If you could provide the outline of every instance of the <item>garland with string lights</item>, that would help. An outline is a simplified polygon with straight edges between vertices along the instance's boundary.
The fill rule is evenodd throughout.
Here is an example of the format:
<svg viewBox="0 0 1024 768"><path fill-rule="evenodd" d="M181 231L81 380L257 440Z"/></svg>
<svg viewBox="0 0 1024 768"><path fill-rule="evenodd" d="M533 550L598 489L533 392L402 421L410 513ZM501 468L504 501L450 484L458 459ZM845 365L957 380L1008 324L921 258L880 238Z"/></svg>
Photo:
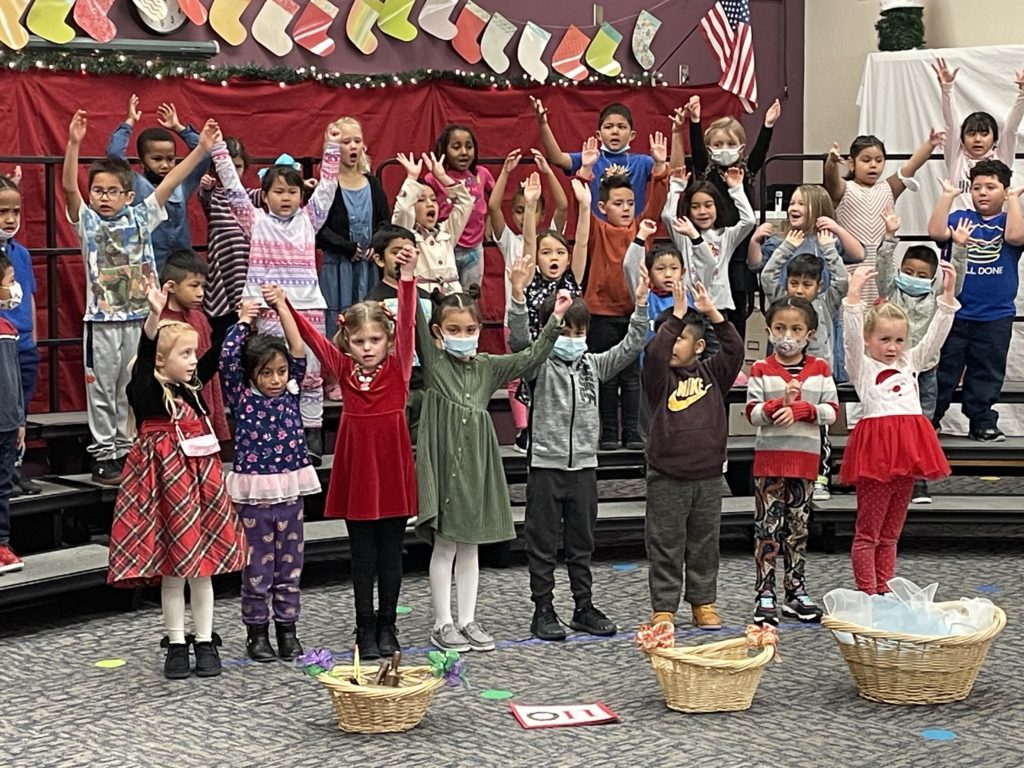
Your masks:
<svg viewBox="0 0 1024 768"><path fill-rule="evenodd" d="M37 71L42 70L80 73L84 75L130 75L135 77L160 79L178 77L227 86L232 79L277 82L281 87L311 81L334 87L355 89L396 87L434 81L450 82L468 87L504 89L539 85L529 77L508 77L457 70L422 69L394 74L349 74L326 70L314 66L294 68L284 67L267 68L255 64L231 65L189 61L166 61L158 58L140 59L123 54L83 55L68 52L0 53L0 67L15 71ZM636 88L668 85L659 71L646 71L641 74L629 75L623 74L615 78L593 75L580 83L563 77L546 84L563 86L592 85L622 85Z"/></svg>

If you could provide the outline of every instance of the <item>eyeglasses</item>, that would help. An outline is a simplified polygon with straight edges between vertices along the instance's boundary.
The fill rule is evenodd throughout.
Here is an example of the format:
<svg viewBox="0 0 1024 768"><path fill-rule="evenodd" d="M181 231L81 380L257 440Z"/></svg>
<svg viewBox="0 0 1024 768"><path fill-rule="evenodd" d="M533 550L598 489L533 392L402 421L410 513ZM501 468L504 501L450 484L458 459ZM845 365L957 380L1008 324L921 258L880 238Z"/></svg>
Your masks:
<svg viewBox="0 0 1024 768"><path fill-rule="evenodd" d="M116 199L126 192L120 188L108 188L92 187L89 192L94 196L100 199Z"/></svg>

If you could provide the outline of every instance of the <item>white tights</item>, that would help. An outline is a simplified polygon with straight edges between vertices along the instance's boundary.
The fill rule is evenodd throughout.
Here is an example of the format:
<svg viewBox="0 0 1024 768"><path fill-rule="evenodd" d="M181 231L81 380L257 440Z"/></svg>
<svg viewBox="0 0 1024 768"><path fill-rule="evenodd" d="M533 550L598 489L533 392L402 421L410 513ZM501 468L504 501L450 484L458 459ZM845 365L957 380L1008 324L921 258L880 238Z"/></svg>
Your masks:
<svg viewBox="0 0 1024 768"><path fill-rule="evenodd" d="M464 626L474 621L479 582L478 544L457 543L435 534L429 570L429 576L432 605L435 617L435 630L453 622L451 610L452 572L454 563L458 613L460 625Z"/></svg>
<svg viewBox="0 0 1024 768"><path fill-rule="evenodd" d="M185 640L185 578L163 575L161 587L161 604L164 623L171 644L183 644ZM209 642L212 638L214 599L214 594L211 577L189 577L187 581L190 588L190 600L195 631L196 642Z"/></svg>

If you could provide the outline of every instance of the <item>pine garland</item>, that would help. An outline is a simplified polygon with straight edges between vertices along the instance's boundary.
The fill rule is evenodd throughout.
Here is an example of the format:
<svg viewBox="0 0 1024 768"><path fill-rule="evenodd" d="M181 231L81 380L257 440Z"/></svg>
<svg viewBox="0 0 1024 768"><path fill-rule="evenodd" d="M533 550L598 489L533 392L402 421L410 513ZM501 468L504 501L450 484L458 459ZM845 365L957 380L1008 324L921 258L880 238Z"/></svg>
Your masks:
<svg viewBox="0 0 1024 768"><path fill-rule="evenodd" d="M924 48L925 44L923 14L923 8L906 7L888 9L881 12L881 17L875 25L878 35L878 50L883 51L894 51Z"/></svg>
<svg viewBox="0 0 1024 768"><path fill-rule="evenodd" d="M166 60L156 57L145 59L126 54L85 55L72 52L29 52L15 53L0 51L0 66L13 71L47 71L77 72L87 75L129 75L141 78L185 78L227 86L231 80L244 80L277 82L283 87L313 80L326 86L356 89L367 88L384 88L440 81L453 83L468 87L500 89L534 86L539 84L527 76L509 77L458 70L421 69L395 74L349 74L326 70L314 66L294 68L286 67L263 67L253 63L238 65ZM581 85L623 85L637 87L668 85L660 72L651 71L633 75L621 75L615 78L593 75ZM548 81L548 85L577 85L576 81L561 78Z"/></svg>

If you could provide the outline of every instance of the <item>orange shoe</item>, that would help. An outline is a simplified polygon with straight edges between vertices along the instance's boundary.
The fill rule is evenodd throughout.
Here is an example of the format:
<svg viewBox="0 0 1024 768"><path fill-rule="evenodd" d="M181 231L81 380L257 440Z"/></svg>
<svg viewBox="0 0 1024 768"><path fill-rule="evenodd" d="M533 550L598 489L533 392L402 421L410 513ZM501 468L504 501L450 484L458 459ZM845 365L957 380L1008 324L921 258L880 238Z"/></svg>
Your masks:
<svg viewBox="0 0 1024 768"><path fill-rule="evenodd" d="M652 627L660 623L667 623L674 626L674 616L671 612L663 611L661 612L654 612L651 622Z"/></svg>
<svg viewBox="0 0 1024 768"><path fill-rule="evenodd" d="M709 631L720 630L722 627L722 622L720 617L714 604L707 604L692 606L692 612L694 623L699 629Z"/></svg>

